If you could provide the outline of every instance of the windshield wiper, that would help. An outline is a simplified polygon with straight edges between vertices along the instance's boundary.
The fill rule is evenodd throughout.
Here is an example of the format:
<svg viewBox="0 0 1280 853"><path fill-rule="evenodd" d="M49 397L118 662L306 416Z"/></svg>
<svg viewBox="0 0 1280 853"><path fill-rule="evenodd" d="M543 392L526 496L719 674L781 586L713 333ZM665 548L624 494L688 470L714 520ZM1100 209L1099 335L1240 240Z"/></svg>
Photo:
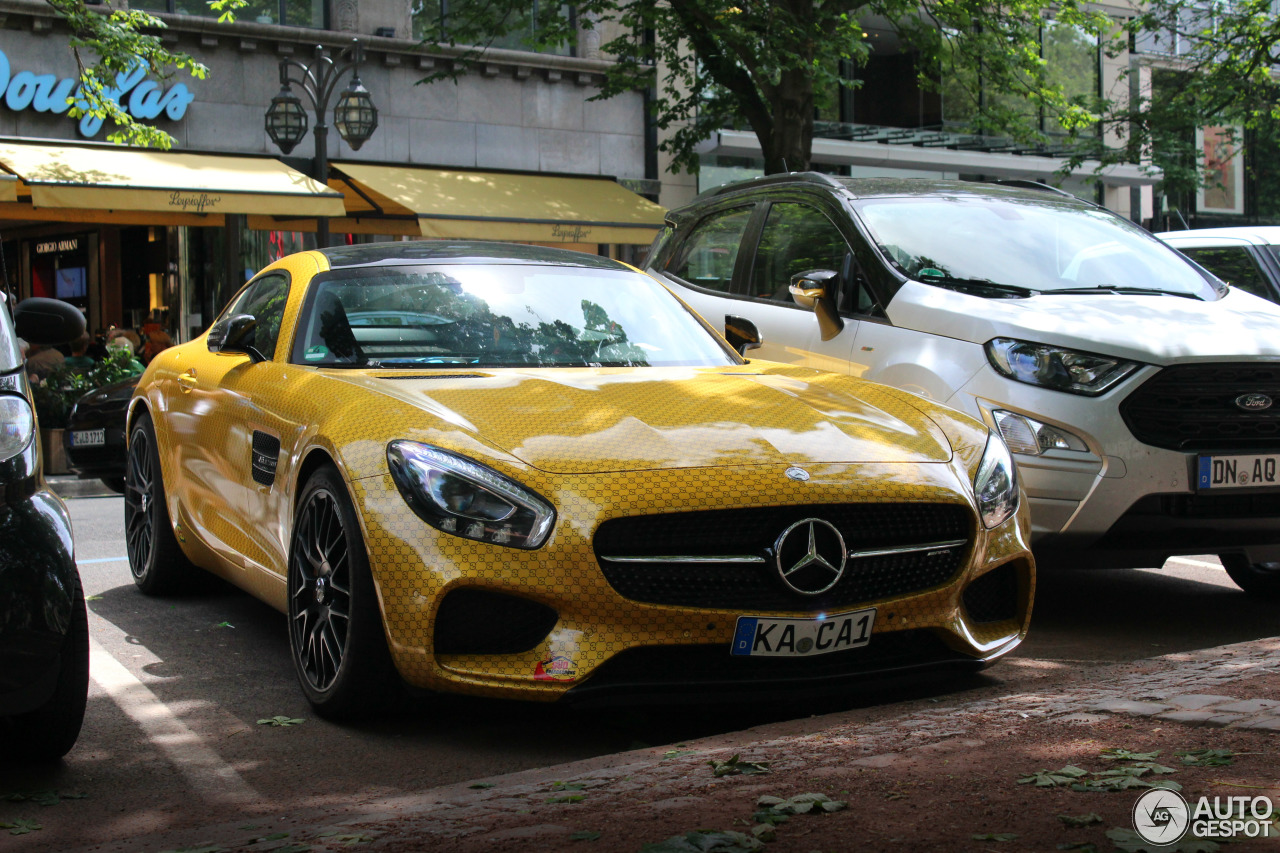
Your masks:
<svg viewBox="0 0 1280 853"><path fill-rule="evenodd" d="M949 276L930 276L913 276L916 281L930 285L978 295L982 295L981 291L990 291L997 295L1025 298L1037 295L1039 291L1023 287L998 283L986 279L972 278L957 278Z"/></svg>
<svg viewBox="0 0 1280 853"><path fill-rule="evenodd" d="M1043 292L1048 295L1069 294L1087 294L1108 293L1128 295L1166 295L1201 300L1199 296L1193 293L1162 289L1131 286L1107 285L1086 286L1047 290Z"/></svg>

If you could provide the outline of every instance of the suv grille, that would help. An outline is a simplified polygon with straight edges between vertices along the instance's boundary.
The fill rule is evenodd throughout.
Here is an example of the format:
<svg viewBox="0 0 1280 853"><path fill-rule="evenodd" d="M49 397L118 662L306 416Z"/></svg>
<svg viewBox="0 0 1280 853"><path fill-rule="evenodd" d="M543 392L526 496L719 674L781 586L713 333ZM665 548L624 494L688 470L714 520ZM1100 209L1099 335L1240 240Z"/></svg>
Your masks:
<svg viewBox="0 0 1280 853"><path fill-rule="evenodd" d="M971 514L966 506L946 504L836 504L677 513L614 519L600 525L593 544L606 579L618 593L631 600L655 604L762 612L838 608L939 587L955 577L969 551ZM774 559L774 545L782 533L795 523L812 518L829 522L839 531L850 554L841 577L829 590L817 595L801 595L783 582Z"/></svg>
<svg viewBox="0 0 1280 853"><path fill-rule="evenodd" d="M1120 412L1135 437L1143 443L1168 449L1185 451L1280 448L1280 404L1261 411L1246 411L1237 406L1236 400L1247 395L1262 394L1280 403L1280 363L1202 364L1172 366L1159 372L1128 397L1120 406Z"/></svg>

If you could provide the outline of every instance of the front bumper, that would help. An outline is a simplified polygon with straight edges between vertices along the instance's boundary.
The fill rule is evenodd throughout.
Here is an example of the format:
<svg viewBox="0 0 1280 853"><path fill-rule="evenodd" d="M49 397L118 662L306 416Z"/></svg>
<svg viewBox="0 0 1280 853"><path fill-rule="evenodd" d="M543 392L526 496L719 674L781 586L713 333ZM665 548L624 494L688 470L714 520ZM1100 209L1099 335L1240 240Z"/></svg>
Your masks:
<svg viewBox="0 0 1280 853"><path fill-rule="evenodd" d="M1269 508L1280 503L1256 500L1243 512L1237 499L1197 494L1194 485L1196 454L1150 446L1137 440L1119 413L1120 403L1160 370L1148 365L1102 397L1087 398L1010 381L986 366L949 402L995 428L994 410L1012 411L1069 431L1085 441L1088 452L1053 450L1040 455L1014 454L1031 509L1032 541L1039 567L1139 568L1160 566L1171 556L1245 551L1252 561L1280 560L1280 515Z"/></svg>
<svg viewBox="0 0 1280 853"><path fill-rule="evenodd" d="M433 531L411 513L388 476L356 480L357 504L364 507L365 540L382 605L390 648L401 675L414 687L542 701L678 693L686 696L730 686L830 692L864 676L939 667L980 668L1015 647L1027 631L1034 592L1034 565L1025 538L1029 523L1025 507L994 531L982 530L962 481L951 464L915 465L809 465L810 481L796 482L767 466L616 473L554 478L532 470L522 473L524 483L553 501L559 513L556 530L542 549L527 551L481 544ZM819 612L802 608L761 613L728 608L647 603L624 597L606 579L592 545L597 528L609 519L751 507L846 504L860 502L942 502L964 506L972 527L958 570L943 583L842 608L876 607L875 628L867 647L801 659L734 659L730 652L738 616L815 617ZM475 591L532 605L511 604L494 631L525 624L529 643L498 643L486 650L449 648L450 638L442 634L442 602L460 591ZM1005 604L984 615L970 612L990 606L967 592L975 582L999 569ZM498 611L490 606L473 610L477 620Z"/></svg>

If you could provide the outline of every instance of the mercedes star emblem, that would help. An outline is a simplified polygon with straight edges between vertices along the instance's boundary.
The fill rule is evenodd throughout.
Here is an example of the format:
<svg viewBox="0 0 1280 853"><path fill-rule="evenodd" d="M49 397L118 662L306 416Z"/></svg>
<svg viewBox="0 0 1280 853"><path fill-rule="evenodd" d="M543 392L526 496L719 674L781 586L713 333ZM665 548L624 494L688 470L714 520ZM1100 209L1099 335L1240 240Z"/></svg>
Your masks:
<svg viewBox="0 0 1280 853"><path fill-rule="evenodd" d="M782 581L791 589L800 594L810 596L822 594L836 585L842 577L847 558L847 551L841 534L835 526L823 519L807 518L791 524L775 541L776 565Z"/></svg>
<svg viewBox="0 0 1280 853"><path fill-rule="evenodd" d="M786 469L785 474L787 477L793 480L803 482L808 481L810 477L809 473L804 469L796 466L793 466Z"/></svg>

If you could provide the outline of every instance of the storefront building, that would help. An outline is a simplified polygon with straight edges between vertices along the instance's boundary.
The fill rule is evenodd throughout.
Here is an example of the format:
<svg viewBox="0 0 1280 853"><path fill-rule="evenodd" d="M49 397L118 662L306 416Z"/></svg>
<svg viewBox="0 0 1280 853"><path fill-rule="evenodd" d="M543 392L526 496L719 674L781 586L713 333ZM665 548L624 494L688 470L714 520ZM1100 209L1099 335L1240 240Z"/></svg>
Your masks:
<svg viewBox="0 0 1280 853"><path fill-rule="evenodd" d="M597 55L598 34L590 33L552 54L493 48L478 67L454 81L417 85L427 73L461 54L443 47L427 53L418 44L429 9L413 15L406 0L262 0L241 11L237 23L219 25L203 3L156 0L133 2L167 21L166 41L210 68L208 78L158 77L141 69L118 82L119 102L137 118L152 122L176 140L169 152L108 145L101 122L68 118L64 102L76 85L76 66L63 25L40 0L0 0L6 26L0 33L0 273L19 298L36 295L65 299L83 308L93 331L159 321L174 340L187 340L203 331L229 296L256 270L286 253L315 245L321 223L327 225L332 243L394 239L461 238L543 243L627 258L652 240L664 210L648 199L658 188L639 93L592 103L607 63ZM309 133L287 157L267 136L263 116L281 88L281 60L317 68L317 45L342 66L355 36L362 42L358 74L378 112L376 130L357 152L331 126L327 141L328 181L317 181L314 137ZM304 97L312 128L316 115Z"/></svg>

